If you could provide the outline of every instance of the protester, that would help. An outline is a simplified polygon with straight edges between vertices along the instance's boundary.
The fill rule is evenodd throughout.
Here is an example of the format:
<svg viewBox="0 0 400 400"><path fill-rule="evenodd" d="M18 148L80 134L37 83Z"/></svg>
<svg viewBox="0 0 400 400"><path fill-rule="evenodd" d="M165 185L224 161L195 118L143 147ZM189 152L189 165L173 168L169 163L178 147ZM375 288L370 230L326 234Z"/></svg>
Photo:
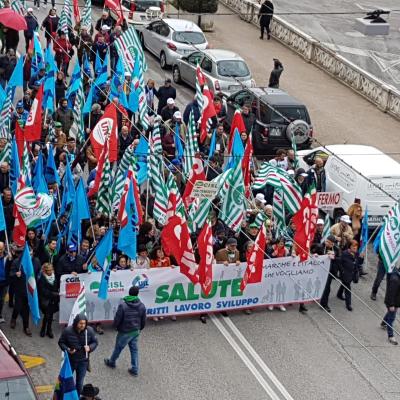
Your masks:
<svg viewBox="0 0 400 400"><path fill-rule="evenodd" d="M387 312L384 317L381 323L381 327L387 330L389 344L398 345L397 341L394 337L393 327L396 317L397 310L400 306L400 273L398 269L394 269L390 275L387 282L387 286L385 298L385 304L387 308Z"/></svg>
<svg viewBox="0 0 400 400"><path fill-rule="evenodd" d="M62 333L59 339L58 344L62 351L68 351L72 372L75 372L76 388L79 395L82 391L86 373L89 367L89 355L98 347L98 342L93 329L88 324L86 316L78 314L74 319L72 325L65 328Z"/></svg>
<svg viewBox="0 0 400 400"><path fill-rule="evenodd" d="M0 324L5 322L5 319L3 317L3 310L5 298L8 290L9 278L9 258L5 254L5 246L4 242L0 242Z"/></svg>
<svg viewBox="0 0 400 400"><path fill-rule="evenodd" d="M270 24L273 16L274 8L272 1L268 0L265 0L262 4L259 11L258 17L260 25L261 30L261 34L260 39L263 39L265 30L267 33L267 39L270 40Z"/></svg>
<svg viewBox="0 0 400 400"><path fill-rule="evenodd" d="M174 101L176 98L176 90L171 84L171 79L167 78L164 83L164 86L160 86L156 93L156 97L158 98L158 103L157 112L160 116L162 110L167 104L167 100L171 97Z"/></svg>
<svg viewBox="0 0 400 400"><path fill-rule="evenodd" d="M132 376L138 376L139 371L138 352L138 339L140 332L144 329L146 321L146 308L139 298L139 288L134 286L129 289L129 295L123 298L123 303L119 305L114 318L113 326L118 332L114 350L110 358L104 360L105 364L106 365L111 368L115 368L117 359L124 348L125 348L128 344L131 356L131 368L127 369Z"/></svg>
<svg viewBox="0 0 400 400"><path fill-rule="evenodd" d="M344 250L349 246L351 240L353 240L354 235L351 226L350 227L351 221L349 215L344 215L340 217L340 222L339 222L331 227L331 234L334 235L341 249Z"/></svg>
<svg viewBox="0 0 400 400"><path fill-rule="evenodd" d="M273 59L274 63L274 67L270 74L269 82L268 86L271 88L279 88L280 78L283 71L284 70L283 65L278 59Z"/></svg>

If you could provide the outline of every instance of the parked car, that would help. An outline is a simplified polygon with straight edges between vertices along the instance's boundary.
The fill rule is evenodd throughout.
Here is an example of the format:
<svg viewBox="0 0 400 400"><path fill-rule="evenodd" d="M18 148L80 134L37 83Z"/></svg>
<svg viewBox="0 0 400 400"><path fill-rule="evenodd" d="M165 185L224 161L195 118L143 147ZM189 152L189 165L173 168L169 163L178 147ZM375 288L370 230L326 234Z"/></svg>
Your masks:
<svg viewBox="0 0 400 400"><path fill-rule="evenodd" d="M38 400L39 399L35 390L31 379L21 360L2 331L0 329L0 399Z"/></svg>
<svg viewBox="0 0 400 400"><path fill-rule="evenodd" d="M208 87L214 92L221 92L228 95L231 93L244 86L249 87L255 86L255 82L252 78L250 70L243 58L231 51L216 49L209 49L202 51L196 51L187 56L180 58L173 66L173 79L175 83L184 82L195 89L196 81L196 70L198 64L207 80Z"/></svg>
<svg viewBox="0 0 400 400"><path fill-rule="evenodd" d="M164 0L122 0L121 4L124 15L128 23L135 25L136 28L141 29L142 26L151 22L151 21L158 20L163 17L165 8Z"/></svg>
<svg viewBox="0 0 400 400"><path fill-rule="evenodd" d="M298 153L300 167L307 169L314 164L316 156L325 160L326 192L342 192L342 203L340 207L330 211L330 216L336 220L358 199L364 210L368 207L368 223L370 227L378 226L391 207L400 199L400 164L389 156L371 146L360 145L340 144L300 151ZM388 196L385 192L392 196Z"/></svg>
<svg viewBox="0 0 400 400"><path fill-rule="evenodd" d="M180 58L193 52L196 48L200 50L204 50L208 47L208 43L202 31L196 24L191 21L179 19L168 19L156 20L147 25L141 30L140 35L143 47L160 59L160 67L164 69L173 64Z"/></svg>
<svg viewBox="0 0 400 400"><path fill-rule="evenodd" d="M227 97L226 102L227 111L226 124L230 127L234 113L237 108L247 104L251 107L251 111L255 116L255 120L252 132L252 137L254 150L254 154L259 157L269 159L274 157L276 150L290 148L292 147L292 140L294 140L298 149L307 149L311 146L313 133L313 129L308 111L306 106L282 90L265 87L254 87L250 88L244 88Z"/></svg>

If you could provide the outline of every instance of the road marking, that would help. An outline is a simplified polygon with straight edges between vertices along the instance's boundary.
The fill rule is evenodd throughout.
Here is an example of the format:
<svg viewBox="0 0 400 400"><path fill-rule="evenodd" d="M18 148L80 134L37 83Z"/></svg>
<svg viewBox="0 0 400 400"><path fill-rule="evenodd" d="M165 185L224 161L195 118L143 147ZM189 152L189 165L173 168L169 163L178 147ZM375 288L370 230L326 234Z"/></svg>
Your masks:
<svg viewBox="0 0 400 400"><path fill-rule="evenodd" d="M224 317L225 321L235 335L240 341L254 359L256 362L269 378L284 397L285 399L290 400L294 400L292 396L288 392L282 384L275 375L265 363L236 326L229 317Z"/></svg>
<svg viewBox="0 0 400 400"><path fill-rule="evenodd" d="M279 396L277 395L268 383L263 377L257 369L240 347L231 335L215 315L211 315L211 320L219 330L231 346L236 352L248 368L252 373L268 395L270 399L275 400L280 400Z"/></svg>
<svg viewBox="0 0 400 400"><path fill-rule="evenodd" d="M23 355L20 355L20 357L24 364L25 368L29 369L43 364L47 361L42 357L34 356Z"/></svg>
<svg viewBox="0 0 400 400"><path fill-rule="evenodd" d="M48 393L53 391L54 389L54 385L43 385L39 386L35 386L35 389L38 394Z"/></svg>

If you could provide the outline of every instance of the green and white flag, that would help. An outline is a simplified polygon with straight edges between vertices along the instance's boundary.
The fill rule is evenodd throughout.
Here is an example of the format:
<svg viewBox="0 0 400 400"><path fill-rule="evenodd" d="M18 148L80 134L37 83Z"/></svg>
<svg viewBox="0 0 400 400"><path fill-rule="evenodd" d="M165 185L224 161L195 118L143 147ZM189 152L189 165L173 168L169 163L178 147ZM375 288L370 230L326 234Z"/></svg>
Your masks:
<svg viewBox="0 0 400 400"><path fill-rule="evenodd" d="M81 22L81 26L88 27L89 31L92 23L92 9L91 0L85 0L85 2L82 19Z"/></svg>
<svg viewBox="0 0 400 400"><path fill-rule="evenodd" d="M183 153L184 161L183 165L184 177L188 177L192 169L196 155L199 151L198 141L196 135L196 127L193 113L191 110L189 117L187 129L185 148Z"/></svg>
<svg viewBox="0 0 400 400"><path fill-rule="evenodd" d="M385 218L381 237L379 251L386 270L389 274L392 272L397 262L400 258L400 204L398 201L389 212Z"/></svg>
<svg viewBox="0 0 400 400"><path fill-rule="evenodd" d="M274 224L276 232L277 237L281 236L282 234L286 229L285 215L283 198L283 194L282 190L278 189L274 189L273 202L273 212Z"/></svg>
<svg viewBox="0 0 400 400"><path fill-rule="evenodd" d="M86 300L85 287L84 282L82 282L80 290L78 296L75 301L69 318L68 326L72 326L74 320L77 315L82 314L86 315Z"/></svg>
<svg viewBox="0 0 400 400"><path fill-rule="evenodd" d="M69 132L69 136L75 137L77 143L83 144L85 141L85 136L82 109L84 105L85 100L84 95L83 80L81 77L80 84L78 90L76 94L75 101L73 109L73 123Z"/></svg>
<svg viewBox="0 0 400 400"><path fill-rule="evenodd" d="M58 29L67 34L68 34L68 28L72 29L72 7L71 0L64 0L64 5L61 12L58 27Z"/></svg>
<svg viewBox="0 0 400 400"><path fill-rule="evenodd" d="M10 163L11 157L11 143L8 139L7 141L4 148L0 152L0 164L4 162Z"/></svg>
<svg viewBox="0 0 400 400"><path fill-rule="evenodd" d="M244 214L246 210L245 204L244 185L241 162L237 162L236 166L230 169L230 174L227 180L228 188L222 200L221 212L219 216L222 221L234 231L237 232L240 230L241 224L244 218Z"/></svg>
<svg viewBox="0 0 400 400"><path fill-rule="evenodd" d="M111 190L112 180L111 167L109 157L109 153L106 149L106 152L103 169L100 182L96 203L96 210L105 215L110 216L112 212L111 197ZM107 144L104 145L107 146Z"/></svg>
<svg viewBox="0 0 400 400"><path fill-rule="evenodd" d="M26 12L26 7L25 7L23 2L19 0L11 0L11 9L18 13L19 14L23 16L25 16Z"/></svg>
<svg viewBox="0 0 400 400"><path fill-rule="evenodd" d="M186 218L184 205L179 191L178 188L176 181L172 172L169 172L166 185L168 190L168 193L174 193L176 197L177 203L176 211L176 215L180 216L181 218L185 220Z"/></svg>
<svg viewBox="0 0 400 400"><path fill-rule="evenodd" d="M24 145L23 152L21 170L22 174L24 177L25 182L31 182L32 180L30 166L29 160L29 156L27 144L24 140Z"/></svg>
<svg viewBox="0 0 400 400"><path fill-rule="evenodd" d="M322 241L325 241L328 237L330 234L331 226L329 214L326 214L324 221L324 226L322 236Z"/></svg>

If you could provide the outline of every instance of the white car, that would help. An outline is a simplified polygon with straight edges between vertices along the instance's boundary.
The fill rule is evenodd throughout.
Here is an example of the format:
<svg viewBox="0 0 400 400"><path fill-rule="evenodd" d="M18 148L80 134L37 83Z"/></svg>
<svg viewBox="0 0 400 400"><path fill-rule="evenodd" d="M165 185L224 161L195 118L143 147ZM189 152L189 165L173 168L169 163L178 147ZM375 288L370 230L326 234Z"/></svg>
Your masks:
<svg viewBox="0 0 400 400"><path fill-rule="evenodd" d="M123 13L128 23L132 24L140 30L142 26L149 23L154 20L159 20L157 19L163 18L165 7L164 0L122 0L121 4L122 6Z"/></svg>
<svg viewBox="0 0 400 400"><path fill-rule="evenodd" d="M180 58L173 66L173 79L175 83L184 82L195 89L196 81L196 69L198 64L203 74L206 78L208 87L214 92L221 92L228 95L245 87L255 87L255 82L252 78L251 72L244 59L237 54L231 51L218 49L209 49L202 51L196 51L187 56Z"/></svg>
<svg viewBox="0 0 400 400"><path fill-rule="evenodd" d="M173 64L180 58L191 53L197 49L204 50L208 47L208 43L203 32L196 24L191 21L179 19L166 19L161 19L150 23L141 30L140 35L143 47L160 59L160 66L164 69Z"/></svg>
<svg viewBox="0 0 400 400"><path fill-rule="evenodd" d="M400 198L400 163L372 146L345 144L347 145L330 145L307 150L298 151L299 163L302 168L307 169L313 165L316 157L322 158L325 162L326 192L342 192L342 205L329 213L336 220L347 211L350 205L358 198L364 210L368 207L368 226L377 227L390 209Z"/></svg>

